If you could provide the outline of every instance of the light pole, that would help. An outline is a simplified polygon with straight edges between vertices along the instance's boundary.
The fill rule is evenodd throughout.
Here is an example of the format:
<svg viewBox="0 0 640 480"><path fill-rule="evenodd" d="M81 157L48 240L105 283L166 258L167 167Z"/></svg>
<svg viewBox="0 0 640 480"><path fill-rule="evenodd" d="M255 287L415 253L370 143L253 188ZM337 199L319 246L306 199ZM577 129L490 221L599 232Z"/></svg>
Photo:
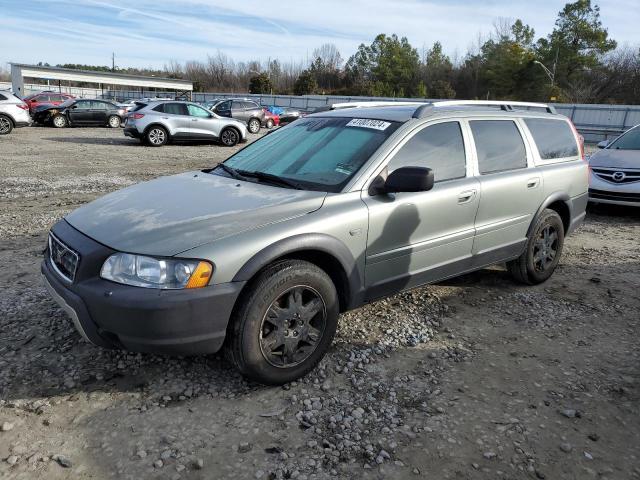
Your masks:
<svg viewBox="0 0 640 480"><path fill-rule="evenodd" d="M540 65L550 79L551 81L551 87L553 87L555 82L555 72L553 72L546 67L543 63L537 60L534 60L534 63Z"/></svg>

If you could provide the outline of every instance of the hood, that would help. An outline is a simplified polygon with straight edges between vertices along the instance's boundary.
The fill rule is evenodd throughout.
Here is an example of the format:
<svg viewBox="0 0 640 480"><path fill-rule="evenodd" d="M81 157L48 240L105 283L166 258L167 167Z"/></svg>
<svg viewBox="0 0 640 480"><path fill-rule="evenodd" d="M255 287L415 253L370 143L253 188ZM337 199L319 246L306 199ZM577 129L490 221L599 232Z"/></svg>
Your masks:
<svg viewBox="0 0 640 480"><path fill-rule="evenodd" d="M640 169L640 151L636 150L620 150L614 148L599 150L592 155L589 160L590 167L600 167Z"/></svg>
<svg viewBox="0 0 640 480"><path fill-rule="evenodd" d="M149 255L170 256L231 235L312 212L321 208L326 192L294 190L250 182L239 181L222 176L195 171L142 183L106 195L72 212L66 217L66 221L79 231L114 250Z"/></svg>

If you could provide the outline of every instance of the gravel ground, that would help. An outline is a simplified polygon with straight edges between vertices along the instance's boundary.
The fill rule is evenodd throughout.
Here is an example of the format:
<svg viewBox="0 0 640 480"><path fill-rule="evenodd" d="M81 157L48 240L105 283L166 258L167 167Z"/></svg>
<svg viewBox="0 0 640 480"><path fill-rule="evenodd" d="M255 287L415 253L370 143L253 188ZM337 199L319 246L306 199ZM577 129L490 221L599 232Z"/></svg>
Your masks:
<svg viewBox="0 0 640 480"><path fill-rule="evenodd" d="M500 266L382 300L342 316L334 347L316 370L302 380L276 389L247 383L219 357L175 358L103 350L83 342L61 309L47 296L39 277L39 264L48 228L65 213L106 192L161 175L210 166L234 150L212 145L143 147L116 130L24 128L0 140L0 477L32 479L231 479L418 478L441 479L640 479L640 351L638 347L640 264L640 212L629 208L591 207L585 225L568 240L560 266L550 281L534 288L515 285Z"/></svg>

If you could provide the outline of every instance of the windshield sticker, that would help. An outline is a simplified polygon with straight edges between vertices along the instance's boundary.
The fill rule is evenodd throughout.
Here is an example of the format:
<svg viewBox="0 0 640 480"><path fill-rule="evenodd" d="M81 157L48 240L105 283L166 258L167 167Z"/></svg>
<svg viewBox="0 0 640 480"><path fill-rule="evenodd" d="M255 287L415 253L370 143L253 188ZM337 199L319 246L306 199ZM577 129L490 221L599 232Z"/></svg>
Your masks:
<svg viewBox="0 0 640 480"><path fill-rule="evenodd" d="M348 127L354 127L369 128L377 130L385 130L392 124L389 122L379 120L369 119L357 119L355 118L351 120L345 125Z"/></svg>
<svg viewBox="0 0 640 480"><path fill-rule="evenodd" d="M349 166L341 163L338 163L335 169L336 172L346 175L350 175L353 173L353 169Z"/></svg>

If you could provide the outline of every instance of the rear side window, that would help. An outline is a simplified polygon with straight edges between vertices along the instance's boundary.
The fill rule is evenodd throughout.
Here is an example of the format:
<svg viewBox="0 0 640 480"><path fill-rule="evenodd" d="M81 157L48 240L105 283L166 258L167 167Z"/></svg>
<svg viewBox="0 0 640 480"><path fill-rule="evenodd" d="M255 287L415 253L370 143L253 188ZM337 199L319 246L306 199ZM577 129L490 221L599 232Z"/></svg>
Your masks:
<svg viewBox="0 0 640 480"><path fill-rule="evenodd" d="M2 94L0 94L0 100L7 100L7 97Z"/></svg>
<svg viewBox="0 0 640 480"><path fill-rule="evenodd" d="M154 110L162 112L169 114L180 115L188 115L188 113L185 104L175 103L166 103L154 108Z"/></svg>
<svg viewBox="0 0 640 480"><path fill-rule="evenodd" d="M577 156L578 150L575 137L571 128L567 122L561 120L557 120L533 118L526 118L524 120L534 139L538 149L541 159L546 160Z"/></svg>
<svg viewBox="0 0 640 480"><path fill-rule="evenodd" d="M496 120L477 120L469 122L471 127L477 151L480 174L487 174L523 168L527 167L526 151L523 140L514 121Z"/></svg>
<svg viewBox="0 0 640 480"><path fill-rule="evenodd" d="M435 182L466 177L466 161L464 145L461 129L458 122L446 122L429 126L421 130L407 141L396 154L387 166L389 173L401 167L410 166L427 167L433 170Z"/></svg>
<svg viewBox="0 0 640 480"><path fill-rule="evenodd" d="M134 107L130 109L129 108L129 112L135 112L147 106L147 104L139 102L136 102ZM159 110L157 109L163 106L161 104L160 106L153 109L156 111L162 111L162 109Z"/></svg>

